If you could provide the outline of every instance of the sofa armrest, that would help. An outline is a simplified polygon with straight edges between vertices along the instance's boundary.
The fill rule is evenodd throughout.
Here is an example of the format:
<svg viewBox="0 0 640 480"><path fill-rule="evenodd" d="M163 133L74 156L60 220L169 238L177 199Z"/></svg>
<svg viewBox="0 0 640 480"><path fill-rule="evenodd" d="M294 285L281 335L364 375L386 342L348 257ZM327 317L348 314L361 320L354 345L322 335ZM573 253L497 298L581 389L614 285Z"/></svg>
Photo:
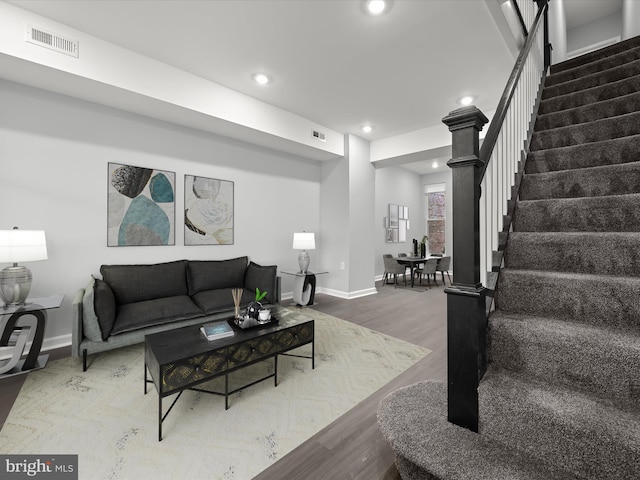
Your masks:
<svg viewBox="0 0 640 480"><path fill-rule="evenodd" d="M83 325L83 299L85 290L81 287L75 294L72 304L72 357L81 357L80 344L84 338Z"/></svg>

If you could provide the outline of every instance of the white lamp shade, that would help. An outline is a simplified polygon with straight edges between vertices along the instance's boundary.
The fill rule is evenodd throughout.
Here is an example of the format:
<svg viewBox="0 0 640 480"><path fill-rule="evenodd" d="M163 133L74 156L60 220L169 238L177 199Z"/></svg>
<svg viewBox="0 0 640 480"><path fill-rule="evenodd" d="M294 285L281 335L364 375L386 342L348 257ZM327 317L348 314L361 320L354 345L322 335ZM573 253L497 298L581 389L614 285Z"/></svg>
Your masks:
<svg viewBox="0 0 640 480"><path fill-rule="evenodd" d="M293 240L293 250L311 250L315 249L315 237L314 233L310 232L302 232L298 233L294 233Z"/></svg>
<svg viewBox="0 0 640 480"><path fill-rule="evenodd" d="M0 263L12 263L47 260L47 252L45 232L38 230L26 230L15 229L11 230L0 230Z"/></svg>

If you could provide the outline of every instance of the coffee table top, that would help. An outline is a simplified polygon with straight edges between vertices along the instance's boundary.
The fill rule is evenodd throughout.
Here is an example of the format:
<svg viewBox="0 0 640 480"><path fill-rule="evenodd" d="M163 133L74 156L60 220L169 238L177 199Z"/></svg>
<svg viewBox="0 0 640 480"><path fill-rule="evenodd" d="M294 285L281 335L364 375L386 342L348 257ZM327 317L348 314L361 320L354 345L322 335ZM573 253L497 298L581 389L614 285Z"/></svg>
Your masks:
<svg viewBox="0 0 640 480"><path fill-rule="evenodd" d="M212 320L202 316L202 323L165 331L145 336L146 347L151 349L156 360L161 364L205 353L266 335L298 325L313 321L313 319L302 314L287 315L285 310L280 307L272 308L272 315L277 319L279 323L271 323L244 330L233 323L233 316L226 319ZM201 325L217 321L227 321L236 333L232 336L210 341L203 336L200 330Z"/></svg>

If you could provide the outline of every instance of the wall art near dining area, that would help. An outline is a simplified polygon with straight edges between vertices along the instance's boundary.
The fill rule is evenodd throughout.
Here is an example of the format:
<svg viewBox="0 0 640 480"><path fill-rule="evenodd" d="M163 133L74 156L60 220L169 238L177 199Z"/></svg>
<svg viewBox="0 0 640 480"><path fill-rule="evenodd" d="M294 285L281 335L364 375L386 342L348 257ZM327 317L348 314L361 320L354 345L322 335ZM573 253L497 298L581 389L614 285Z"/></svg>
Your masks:
<svg viewBox="0 0 640 480"><path fill-rule="evenodd" d="M185 175L184 241L186 245L230 245L234 243L234 182L230 181L189 175Z"/></svg>
<svg viewBox="0 0 640 480"><path fill-rule="evenodd" d="M148 168L112 163L108 163L108 246L132 246L175 245L175 173Z"/></svg>

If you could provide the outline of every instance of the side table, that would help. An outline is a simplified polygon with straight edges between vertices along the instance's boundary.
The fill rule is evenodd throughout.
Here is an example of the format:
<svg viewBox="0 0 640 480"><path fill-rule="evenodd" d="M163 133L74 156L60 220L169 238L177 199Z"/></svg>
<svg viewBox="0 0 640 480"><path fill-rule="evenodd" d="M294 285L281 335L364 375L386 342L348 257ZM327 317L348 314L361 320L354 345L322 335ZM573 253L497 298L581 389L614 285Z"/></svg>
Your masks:
<svg viewBox="0 0 640 480"><path fill-rule="evenodd" d="M0 378L25 373L29 371L42 368L46 365L49 355L39 355L43 341L47 314L46 310L60 308L65 295L52 295L54 296L27 299L25 305L13 305L0 307L0 325L4 323L0 340L0 352L4 353L3 357L10 355L8 359L0 360ZM31 344L26 357L22 359L25 347L30 340Z"/></svg>
<svg viewBox="0 0 640 480"><path fill-rule="evenodd" d="M316 275L326 274L329 273L325 271L321 272L313 272L309 271L305 272L281 271L281 273L296 276L293 294L293 299L296 304L302 306L313 305L314 301L316 282Z"/></svg>

